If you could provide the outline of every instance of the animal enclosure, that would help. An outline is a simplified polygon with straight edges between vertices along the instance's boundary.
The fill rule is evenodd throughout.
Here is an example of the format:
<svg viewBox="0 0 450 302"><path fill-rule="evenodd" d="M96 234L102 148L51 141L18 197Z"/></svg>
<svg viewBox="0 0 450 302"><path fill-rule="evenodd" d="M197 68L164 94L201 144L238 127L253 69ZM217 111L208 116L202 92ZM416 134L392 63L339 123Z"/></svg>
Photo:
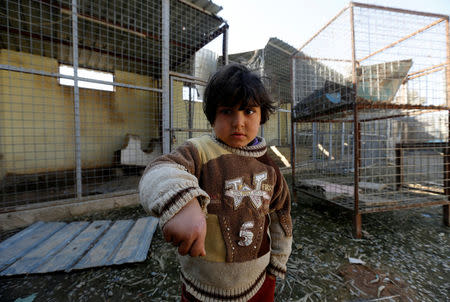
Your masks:
<svg viewBox="0 0 450 302"><path fill-rule="evenodd" d="M294 47L276 38L270 38L264 48L241 53L229 54L229 61L243 64L256 73L260 75L271 97L278 107L278 111L272 116L267 123L262 126L262 133L269 145L275 145L279 146L290 147L291 143L291 128L290 124L291 102L292 98L291 93L291 56L297 51Z"/></svg>
<svg viewBox="0 0 450 302"><path fill-rule="evenodd" d="M0 5L0 80L0 229L4 218L11 214L23 223L20 211L84 202L100 204L104 201L120 205L136 202L138 183L145 165L160 154L169 152L189 138L211 133L211 127L203 115L202 104L203 91L209 77L227 57L227 22L217 15L221 7L208 0L199 0L99 1L60 0L51 2L38 0L27 1L7 0ZM260 133L270 139L271 145L282 145L281 151L289 150L290 130L290 104L286 103L286 90L291 86L285 79L272 78L270 90L281 108ZM211 42L222 44L222 58L205 47ZM283 74L289 76L290 56L283 55Z"/></svg>
<svg viewBox="0 0 450 302"><path fill-rule="evenodd" d="M77 1L73 0L43 1L37 0L27 1L5 0L0 7L0 162L0 212L11 212L27 207L41 207L41 202L56 201L61 203L130 195L137 193L137 185L144 166L154 157L170 150L172 129L170 117L174 118L173 127L185 117L171 114L170 95L174 104L185 102L181 96L183 85L170 80L172 75L197 76L195 69L196 54L207 44L224 35L229 25L216 14L222 8L209 1L168 0L134 1ZM178 128L189 128L184 124Z"/></svg>
<svg viewBox="0 0 450 302"><path fill-rule="evenodd" d="M449 20L448 16L356 3L352 2L307 42L293 58L293 130L294 136L293 153L295 158L293 168L296 190L322 198L353 211L355 235L361 237L361 214L424 206L443 205L444 223L449 224L450 168L449 123L449 83L450 79L449 62Z"/></svg>

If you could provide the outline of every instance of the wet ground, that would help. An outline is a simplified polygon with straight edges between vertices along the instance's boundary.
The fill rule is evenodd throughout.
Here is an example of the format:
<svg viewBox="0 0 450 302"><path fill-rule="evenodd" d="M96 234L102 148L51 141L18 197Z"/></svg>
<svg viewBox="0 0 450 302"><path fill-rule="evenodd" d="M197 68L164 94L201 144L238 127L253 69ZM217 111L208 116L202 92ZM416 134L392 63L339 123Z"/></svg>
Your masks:
<svg viewBox="0 0 450 302"><path fill-rule="evenodd" d="M288 274L286 280L277 280L276 301L450 301L450 229L442 224L442 207L424 208L363 215L364 239L353 239L350 213L340 208L312 199L303 199L293 204L294 236L293 251L288 264ZM67 273L56 273L0 278L0 301L178 301L180 292L175 249L163 242L160 230L155 233L146 261L142 263L97 268ZM76 220L110 219L114 220L136 218L147 215L140 207L135 207L80 217ZM15 232L1 233L2 241ZM349 260L366 263L350 265Z"/></svg>

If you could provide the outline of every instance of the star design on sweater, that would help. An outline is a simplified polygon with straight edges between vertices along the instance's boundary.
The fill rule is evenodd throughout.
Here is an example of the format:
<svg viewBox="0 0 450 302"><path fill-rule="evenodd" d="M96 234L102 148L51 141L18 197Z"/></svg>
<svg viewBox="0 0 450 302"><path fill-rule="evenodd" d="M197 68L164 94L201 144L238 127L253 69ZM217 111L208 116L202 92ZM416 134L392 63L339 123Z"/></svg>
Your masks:
<svg viewBox="0 0 450 302"><path fill-rule="evenodd" d="M257 209L261 207L263 199L271 199L267 192L261 189L262 180L263 181L267 179L267 172L263 172L254 176L253 181L255 184L255 189L253 189L248 185L243 182L243 178L232 179L225 182L225 195L233 198L234 203L233 205L236 210L241 204L244 197L249 197L253 204Z"/></svg>

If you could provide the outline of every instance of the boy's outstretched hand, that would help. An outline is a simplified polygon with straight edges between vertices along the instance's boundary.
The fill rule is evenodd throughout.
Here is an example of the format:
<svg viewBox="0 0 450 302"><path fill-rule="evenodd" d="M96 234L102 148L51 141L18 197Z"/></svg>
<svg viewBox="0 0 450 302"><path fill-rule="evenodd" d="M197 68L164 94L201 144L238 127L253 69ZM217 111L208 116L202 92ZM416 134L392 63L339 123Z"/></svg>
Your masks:
<svg viewBox="0 0 450 302"><path fill-rule="evenodd" d="M163 230L164 237L167 242L171 243L175 246L178 246L178 251L180 255L185 255L189 253L191 257L206 256L205 246L206 228L206 222L205 215L202 210L197 199L195 198L188 203L174 216L164 225Z"/></svg>

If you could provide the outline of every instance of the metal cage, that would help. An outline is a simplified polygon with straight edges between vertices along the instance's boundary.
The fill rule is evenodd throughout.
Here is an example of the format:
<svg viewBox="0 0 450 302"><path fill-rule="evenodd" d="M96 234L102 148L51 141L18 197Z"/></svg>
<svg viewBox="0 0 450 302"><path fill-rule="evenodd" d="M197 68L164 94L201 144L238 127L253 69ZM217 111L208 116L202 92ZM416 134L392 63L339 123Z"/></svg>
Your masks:
<svg viewBox="0 0 450 302"><path fill-rule="evenodd" d="M173 127L189 128L176 113L178 103L182 102L183 85L176 83L176 75L191 82L193 77L199 77L195 70L196 56L205 45L226 33L228 24L216 14L222 8L209 1L169 0L129 1L115 0L84 1L80 0L32 1L5 0L0 2L0 141L0 211L4 213L39 207L51 201L61 204L91 200L131 196L136 200L137 185L143 168L154 157L170 150L170 145L174 142ZM199 81L207 81L207 75L203 75ZM188 136L177 138L182 142Z"/></svg>
<svg viewBox="0 0 450 302"><path fill-rule="evenodd" d="M306 43L292 59L293 127L293 176L296 190L322 198L353 211L355 236L361 237L361 214L425 206L444 205L444 224L449 225L450 167L449 124L449 83L450 79L449 58L449 16L418 12L351 2L349 6L345 8Z"/></svg>

